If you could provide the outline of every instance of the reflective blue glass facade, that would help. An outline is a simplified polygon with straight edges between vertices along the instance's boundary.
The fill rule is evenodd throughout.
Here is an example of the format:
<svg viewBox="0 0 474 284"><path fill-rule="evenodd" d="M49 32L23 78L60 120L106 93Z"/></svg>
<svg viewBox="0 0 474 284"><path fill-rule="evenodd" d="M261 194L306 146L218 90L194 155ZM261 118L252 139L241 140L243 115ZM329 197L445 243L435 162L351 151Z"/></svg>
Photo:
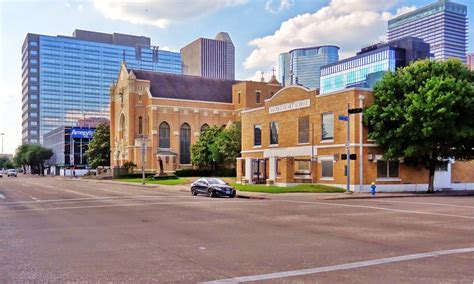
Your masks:
<svg viewBox="0 0 474 284"><path fill-rule="evenodd" d="M363 56L359 56L332 66L322 68L321 73L321 83L320 94L323 94L337 91L352 87L372 88L371 83L377 79L376 77L381 77L384 72L389 71L393 71L397 68L396 61L397 55L400 56L396 49L392 49L388 48L371 54L367 54ZM372 76L374 80L370 80Z"/></svg>
<svg viewBox="0 0 474 284"><path fill-rule="evenodd" d="M136 37L139 41L133 42L132 36L122 35L120 39L124 44L107 43L104 39L95 36L113 36L108 34L92 33L92 36L86 37L82 40L74 37L35 35L28 34L24 46L24 61L23 70L24 75L23 143L42 143L43 136L50 131L60 126L75 125L78 119L89 117L100 117L109 118L109 88L112 82L116 80L122 60L125 59L130 68L181 74L181 57L179 53L160 50L152 46L143 44L143 39L150 40L143 37Z"/></svg>
<svg viewBox="0 0 474 284"><path fill-rule="evenodd" d="M334 46L318 46L314 47L297 49L290 51L287 56L285 53L280 55L280 64L279 69L282 82L289 82L292 84L302 85L308 88L320 88L320 68L325 65L338 61L339 57L338 52L340 47Z"/></svg>
<svg viewBox="0 0 474 284"><path fill-rule="evenodd" d="M372 88L377 81L382 78L384 73L390 71L395 71L396 68L405 66L416 60L420 59L431 58L429 44L418 38L408 37L386 43L377 44L365 47L353 57L349 58L321 67L320 87L320 94L325 94L353 87L366 88Z"/></svg>
<svg viewBox="0 0 474 284"><path fill-rule="evenodd" d="M464 62L466 61L467 43L467 6L446 0L439 0L437 2L402 15L393 19L388 22L388 39L389 41L408 36L412 36L420 38L430 44L431 51L436 59L444 60L450 58L458 58Z"/></svg>

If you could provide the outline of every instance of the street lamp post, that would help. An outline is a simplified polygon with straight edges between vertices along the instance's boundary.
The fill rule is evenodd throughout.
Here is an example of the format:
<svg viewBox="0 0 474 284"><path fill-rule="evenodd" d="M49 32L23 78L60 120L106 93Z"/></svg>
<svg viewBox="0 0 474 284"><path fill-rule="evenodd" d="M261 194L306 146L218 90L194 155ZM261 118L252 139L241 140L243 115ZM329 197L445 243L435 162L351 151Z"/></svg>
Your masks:
<svg viewBox="0 0 474 284"><path fill-rule="evenodd" d="M1 153L3 156L4 153L3 138L5 134L6 133L0 133L1 139L1 144L2 144L1 149Z"/></svg>

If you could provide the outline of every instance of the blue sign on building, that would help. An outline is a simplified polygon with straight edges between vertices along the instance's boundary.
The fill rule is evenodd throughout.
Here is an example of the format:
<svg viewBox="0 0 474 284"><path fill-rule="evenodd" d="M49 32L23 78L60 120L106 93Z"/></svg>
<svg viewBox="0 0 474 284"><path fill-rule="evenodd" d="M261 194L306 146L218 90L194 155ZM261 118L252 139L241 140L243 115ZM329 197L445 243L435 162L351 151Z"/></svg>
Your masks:
<svg viewBox="0 0 474 284"><path fill-rule="evenodd" d="M95 129L81 128L72 128L71 133L71 137L74 138L83 138L92 139Z"/></svg>

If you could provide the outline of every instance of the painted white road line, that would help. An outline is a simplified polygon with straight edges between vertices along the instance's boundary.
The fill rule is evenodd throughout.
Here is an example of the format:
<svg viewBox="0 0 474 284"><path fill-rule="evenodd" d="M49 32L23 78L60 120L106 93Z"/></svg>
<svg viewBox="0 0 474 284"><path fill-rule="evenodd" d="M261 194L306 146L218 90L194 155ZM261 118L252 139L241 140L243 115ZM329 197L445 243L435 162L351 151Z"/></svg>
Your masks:
<svg viewBox="0 0 474 284"><path fill-rule="evenodd" d="M457 215L451 214L437 213L422 211L406 210L389 208L374 206L357 205L351 204L332 203L326 202L299 201L293 200L276 200L274 201L290 202L294 203L313 204L320 205L335 206L348 207L363 208L379 210L395 212L404 213L418 214L425 215L432 215L437 216L452 217L468 219L473 219L474 221L474 216Z"/></svg>
<svg viewBox="0 0 474 284"><path fill-rule="evenodd" d="M101 205L81 206L60 207L46 208L35 208L12 210L0 210L0 213L14 213L34 211L52 211L59 210L82 209L106 208L111 207L127 207L139 206L162 205L168 205L191 204L204 204L211 203L218 204L241 203L246 203L250 204L251 203L262 202L262 200L251 201L245 200L246 201L234 200L229 200L225 203L217 203L217 201L207 200L209 201L193 201L171 202L165 202L143 203L114 204ZM0 215L0 217L9 217L14 215Z"/></svg>
<svg viewBox="0 0 474 284"><path fill-rule="evenodd" d="M474 206L458 205L449 204L439 203L424 202L408 201L388 200L381 200L373 199L369 201L372 202L382 202L391 203L389 202L398 203L414 204L427 205L432 205L449 207L460 208L467 208L474 209Z"/></svg>
<svg viewBox="0 0 474 284"><path fill-rule="evenodd" d="M5 199L6 197L2 194L0 192L0 199Z"/></svg>
<svg viewBox="0 0 474 284"><path fill-rule="evenodd" d="M122 196L99 197L77 198L53 199L43 199L36 201L26 200L28 201L14 201L4 202L0 203L0 205L11 205L37 203L52 203L85 202L97 201L118 200L131 200L138 199L145 200L149 199L170 198L177 196L169 196L147 195L124 195ZM191 196L181 196L178 198L195 198L197 197Z"/></svg>
<svg viewBox="0 0 474 284"><path fill-rule="evenodd" d="M32 196L29 197L35 201L35 202L39 202L40 200L39 199Z"/></svg>
<svg viewBox="0 0 474 284"><path fill-rule="evenodd" d="M268 280L284 278L298 276L315 274L320 273L359 268L377 265L413 260L432 257L436 257L446 255L466 253L470 253L474 252L474 246L469 248L462 248L449 250L437 251L422 253L393 257L384 258L343 264L328 266L306 269L281 272L239 277L217 280L214 281L202 282L207 284L214 283L240 283L244 282Z"/></svg>

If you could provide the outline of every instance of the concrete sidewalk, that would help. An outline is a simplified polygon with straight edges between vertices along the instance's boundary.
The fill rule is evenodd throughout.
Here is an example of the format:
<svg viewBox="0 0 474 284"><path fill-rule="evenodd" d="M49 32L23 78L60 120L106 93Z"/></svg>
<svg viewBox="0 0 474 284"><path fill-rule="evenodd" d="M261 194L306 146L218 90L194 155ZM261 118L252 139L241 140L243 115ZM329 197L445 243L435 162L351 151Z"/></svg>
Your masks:
<svg viewBox="0 0 474 284"><path fill-rule="evenodd" d="M237 190L237 198L256 199L286 199L290 198L303 199L330 200L353 199L395 198L406 197L413 197L462 196L474 196L474 191L466 190L453 190L437 191L434 193L429 194L425 192L382 192L378 193L374 196L369 193L319 193L310 193L306 192L302 193L269 193L255 192L241 191ZM159 189L174 190L182 192L190 192L189 184L179 185L170 185L148 184L143 185L138 183L134 183L111 180L106 180L84 179L81 178L75 179L60 177L66 180L86 182L109 184L117 184L131 186L151 188Z"/></svg>

